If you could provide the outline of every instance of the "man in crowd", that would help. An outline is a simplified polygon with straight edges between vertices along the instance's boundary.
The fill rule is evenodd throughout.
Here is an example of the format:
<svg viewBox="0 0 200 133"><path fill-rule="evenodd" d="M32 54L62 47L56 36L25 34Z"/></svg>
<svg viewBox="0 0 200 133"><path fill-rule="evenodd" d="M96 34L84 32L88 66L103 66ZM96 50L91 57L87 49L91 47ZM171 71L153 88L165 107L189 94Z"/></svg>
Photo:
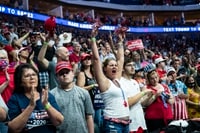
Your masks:
<svg viewBox="0 0 200 133"><path fill-rule="evenodd" d="M57 48L55 52L55 54L57 62L53 61L49 61L45 56L47 52L49 42L44 42L39 52L38 56L38 60L39 62L43 67L44 68L48 70L49 74L49 83L48 83L50 90L56 87L57 85L57 80L55 75L55 71L56 63L62 61L69 61L69 53L68 49L62 46ZM47 39L45 38L44 38L44 41Z"/></svg>
<svg viewBox="0 0 200 133"><path fill-rule="evenodd" d="M74 80L74 74L73 69L70 63L69 62L61 61L56 66L56 74L59 84L59 85L50 92L54 95L57 102L65 119L61 126L58 127L58 133L70 133L68 132L75 133L94 133L94 129L93 116L94 112L92 103L88 91L79 87L75 85Z"/></svg>
<svg viewBox="0 0 200 133"><path fill-rule="evenodd" d="M175 101L172 107L172 109L174 117L175 120L186 119L188 118L188 115L186 105L186 100L188 97L187 92L187 88L185 84L183 82L176 79L177 75L176 71L173 67L169 67L167 70L167 80L168 86L171 92L175 98Z"/></svg>
<svg viewBox="0 0 200 133"><path fill-rule="evenodd" d="M146 124L145 122L143 109L141 105L141 101L143 97L147 98L152 96L151 94L151 90L147 89L140 91L140 89L139 85L136 80L133 79L133 75L135 74L135 64L132 59L128 58L125 58L124 64L122 77L120 81L121 86L124 88L125 92L128 97L128 101L130 108L130 119L133 121L130 123L129 130L130 128L130 133L135 132L139 130L139 128L142 128L143 130L147 130Z"/></svg>

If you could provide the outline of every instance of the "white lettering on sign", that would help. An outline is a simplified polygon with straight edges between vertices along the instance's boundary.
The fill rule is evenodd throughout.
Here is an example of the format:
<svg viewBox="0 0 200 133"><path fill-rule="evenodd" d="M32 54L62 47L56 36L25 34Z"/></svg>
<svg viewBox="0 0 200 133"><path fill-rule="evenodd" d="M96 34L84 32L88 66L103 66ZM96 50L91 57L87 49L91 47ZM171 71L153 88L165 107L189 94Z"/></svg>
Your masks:
<svg viewBox="0 0 200 133"><path fill-rule="evenodd" d="M77 23L68 21L68 25L70 26L77 27L80 25Z"/></svg>

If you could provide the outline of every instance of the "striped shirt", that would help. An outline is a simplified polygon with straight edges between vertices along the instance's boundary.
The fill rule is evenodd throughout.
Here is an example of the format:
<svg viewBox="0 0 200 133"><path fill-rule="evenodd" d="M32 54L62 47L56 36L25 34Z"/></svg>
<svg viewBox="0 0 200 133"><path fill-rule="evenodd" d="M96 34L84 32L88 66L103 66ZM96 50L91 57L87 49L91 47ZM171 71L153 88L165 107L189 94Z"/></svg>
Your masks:
<svg viewBox="0 0 200 133"><path fill-rule="evenodd" d="M186 104L185 99L182 99L177 96L181 93L187 94L187 89L186 85L182 82L178 80L176 80L175 83L172 83L168 84L168 88L169 87L171 92L175 98L175 102L172 106L173 115L175 120L186 119L188 118L188 114Z"/></svg>

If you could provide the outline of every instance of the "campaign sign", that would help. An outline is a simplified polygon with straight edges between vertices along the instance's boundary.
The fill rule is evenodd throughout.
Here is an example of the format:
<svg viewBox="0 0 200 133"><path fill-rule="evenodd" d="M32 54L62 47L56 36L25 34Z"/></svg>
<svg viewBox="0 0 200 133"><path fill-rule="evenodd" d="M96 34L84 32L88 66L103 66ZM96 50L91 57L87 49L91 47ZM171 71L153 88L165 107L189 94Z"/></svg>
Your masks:
<svg viewBox="0 0 200 133"><path fill-rule="evenodd" d="M128 49L132 51L134 51L144 49L144 47L143 43L141 39L135 39L137 40L132 40L127 42L127 44L126 44Z"/></svg>

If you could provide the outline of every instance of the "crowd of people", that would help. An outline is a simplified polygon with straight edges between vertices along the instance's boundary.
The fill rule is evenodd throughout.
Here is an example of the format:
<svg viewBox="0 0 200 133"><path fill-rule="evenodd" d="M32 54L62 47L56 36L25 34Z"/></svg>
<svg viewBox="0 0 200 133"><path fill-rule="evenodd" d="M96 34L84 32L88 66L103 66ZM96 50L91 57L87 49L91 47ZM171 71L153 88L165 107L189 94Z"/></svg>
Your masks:
<svg viewBox="0 0 200 133"><path fill-rule="evenodd" d="M37 132L54 133L66 133L70 132L75 133L109 133L113 132L120 133L137 133L141 132L148 133L159 132L167 127L170 122L181 120L199 122L200 92L200 50L198 46L200 41L199 33L171 34L167 35L149 34L137 34L127 33L123 28L119 28L118 32L114 33L98 30L98 25L94 26L92 30L83 30L57 25L54 35L45 30L43 22L32 21L24 17L18 18L2 15L0 21L1 21L0 48L0 123L0 133L24 132L33 133ZM137 49L132 49L127 46L127 41L137 40L135 39L141 39L143 43L143 48ZM199 129L199 127L190 127L190 131Z"/></svg>
<svg viewBox="0 0 200 133"><path fill-rule="evenodd" d="M121 24L126 26L137 27L143 27L162 26L168 26L166 27L175 26L198 26L200 25L200 21L198 17L194 19L194 18L188 22L186 22L185 18L180 14L181 15L168 16L163 19L165 20L161 20L160 21L159 16L155 16L152 18L151 14L145 16L142 14L139 16L124 15L126 14L125 12L123 16L123 13L115 13L115 15L102 14L100 11L96 11L93 9L89 10L87 9L83 11L79 10L75 12L71 12L67 10L63 11L63 18L72 21L83 23L92 24L96 19L100 19L105 25L116 25ZM166 0L156 1L154 2L150 0L146 0L142 1L138 1L143 4L150 5L160 5L164 4L171 5L179 5L180 2L177 0ZM9 4L7 5L16 8L23 9L23 1L21 0L11 0ZM30 10L31 11L40 13L40 11L36 9L35 5L37 5L38 8L37 2ZM194 4L198 3L198 1L197 0ZM92 13L92 10L94 10L94 13Z"/></svg>
<svg viewBox="0 0 200 133"><path fill-rule="evenodd" d="M179 0L137 0L133 1L129 0L124 1L116 0L97 0L95 1L100 1L113 3L120 4L126 4L131 5L129 4L134 5L185 5L190 4L188 5L197 4L199 3L199 0L189 0L185 1Z"/></svg>

